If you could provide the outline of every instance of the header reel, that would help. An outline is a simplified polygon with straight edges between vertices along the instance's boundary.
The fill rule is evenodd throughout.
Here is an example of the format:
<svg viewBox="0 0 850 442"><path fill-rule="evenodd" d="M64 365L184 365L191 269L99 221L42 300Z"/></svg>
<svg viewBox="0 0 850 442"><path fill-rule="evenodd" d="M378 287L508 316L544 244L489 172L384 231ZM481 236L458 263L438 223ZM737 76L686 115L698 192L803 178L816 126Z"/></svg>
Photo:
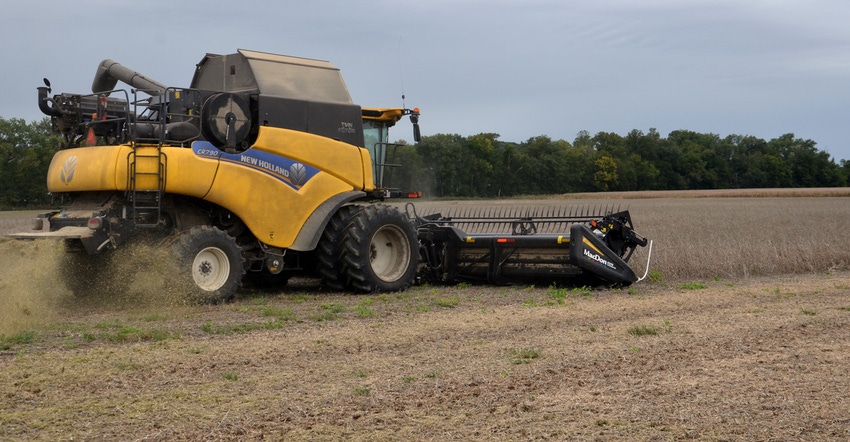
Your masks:
<svg viewBox="0 0 850 442"><path fill-rule="evenodd" d="M647 246L647 240L634 231L629 211L611 207L485 207L458 207L441 210L431 209L429 214L420 215L408 204L408 214L416 221L421 245L423 268L420 276L429 282L481 281L500 283L546 281L567 283L627 285L639 280L627 263L636 248Z"/></svg>

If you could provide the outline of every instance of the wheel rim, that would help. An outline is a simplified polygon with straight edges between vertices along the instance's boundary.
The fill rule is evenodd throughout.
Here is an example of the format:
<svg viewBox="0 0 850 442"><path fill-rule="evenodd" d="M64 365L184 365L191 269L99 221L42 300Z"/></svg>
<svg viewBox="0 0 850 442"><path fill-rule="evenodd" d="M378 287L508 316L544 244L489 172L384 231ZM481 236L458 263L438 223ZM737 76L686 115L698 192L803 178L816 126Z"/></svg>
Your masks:
<svg viewBox="0 0 850 442"><path fill-rule="evenodd" d="M224 286L228 279L230 272L230 263L224 251L218 248L212 247L207 247L199 252L195 257L192 266L192 276L197 286L206 291L214 291Z"/></svg>
<svg viewBox="0 0 850 442"><path fill-rule="evenodd" d="M392 225L385 225L375 232L370 245L370 261L372 270L376 277L386 282L394 282L403 276L408 268L408 264L411 258L410 253L410 248L403 230L396 226Z"/></svg>

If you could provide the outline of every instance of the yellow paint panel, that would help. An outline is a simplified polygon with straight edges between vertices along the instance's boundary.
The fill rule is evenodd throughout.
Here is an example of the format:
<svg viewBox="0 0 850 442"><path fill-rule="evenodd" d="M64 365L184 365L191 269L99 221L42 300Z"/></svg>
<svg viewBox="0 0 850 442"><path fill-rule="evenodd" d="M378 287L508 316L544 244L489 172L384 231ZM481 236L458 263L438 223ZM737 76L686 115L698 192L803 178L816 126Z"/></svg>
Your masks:
<svg viewBox="0 0 850 442"><path fill-rule="evenodd" d="M297 131L267 127L261 127L258 138L252 148L262 151L279 155L318 169L335 177L347 183L353 188L370 190L374 189L371 166L366 174L363 165L369 163L368 151L356 146L324 137Z"/></svg>
<svg viewBox="0 0 850 442"><path fill-rule="evenodd" d="M127 191L128 179L129 157L132 151L130 145L115 145L67 149L57 152L52 159L47 175L48 189L53 192L106 191ZM218 166L217 160L198 157L188 148L167 147L162 149L166 159L166 192L202 198L206 194L210 187ZM142 146L137 149L137 173L137 190L156 190L158 185L158 177L145 172L156 172L159 164L156 147Z"/></svg>
<svg viewBox="0 0 850 442"><path fill-rule="evenodd" d="M284 184L269 175L235 163L222 162L216 179L205 199L228 209L244 221L248 227L260 241L273 246L285 248L291 246L298 232L306 220L319 205L331 197L343 192L353 190L352 186L326 173L319 172L298 190Z"/></svg>
<svg viewBox="0 0 850 442"><path fill-rule="evenodd" d="M394 123L400 120L404 114L404 110L400 108L362 108L364 120L373 120Z"/></svg>
<svg viewBox="0 0 850 442"><path fill-rule="evenodd" d="M166 156L167 165L166 186L166 192L202 198L206 195L211 187L219 166L218 160L199 157L189 148L164 148L163 152Z"/></svg>
<svg viewBox="0 0 850 442"><path fill-rule="evenodd" d="M113 190L126 190L126 156L130 151L129 146L119 145L121 146L104 146L86 147L61 150L55 154L48 169L47 182L49 192L67 192Z"/></svg>
<svg viewBox="0 0 850 442"><path fill-rule="evenodd" d="M369 192L375 190L376 186L374 183L374 178L371 157L367 149L361 149L361 166L363 171L363 175L364 185L362 190Z"/></svg>
<svg viewBox="0 0 850 442"><path fill-rule="evenodd" d="M277 128L261 127L255 144L242 156L221 162L214 182L205 199L226 208L242 219L259 240L272 246L285 248L291 246L304 223L319 206L332 197L344 192L374 188L368 151L359 147L327 138L301 132ZM318 171L302 185L293 185L250 160L250 151L261 152L278 156L313 168Z"/></svg>

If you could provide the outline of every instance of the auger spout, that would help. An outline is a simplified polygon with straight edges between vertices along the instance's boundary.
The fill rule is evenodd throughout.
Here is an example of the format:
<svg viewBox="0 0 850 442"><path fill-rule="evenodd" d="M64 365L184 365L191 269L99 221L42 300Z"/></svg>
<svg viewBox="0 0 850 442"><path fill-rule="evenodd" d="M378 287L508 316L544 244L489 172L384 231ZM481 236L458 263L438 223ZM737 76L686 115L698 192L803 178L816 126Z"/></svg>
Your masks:
<svg viewBox="0 0 850 442"><path fill-rule="evenodd" d="M131 86L152 96L156 96L161 94L166 90L166 86L118 63L110 59L106 59L101 62L97 69L92 85L92 93L98 93L111 91L116 88L117 81L121 81Z"/></svg>

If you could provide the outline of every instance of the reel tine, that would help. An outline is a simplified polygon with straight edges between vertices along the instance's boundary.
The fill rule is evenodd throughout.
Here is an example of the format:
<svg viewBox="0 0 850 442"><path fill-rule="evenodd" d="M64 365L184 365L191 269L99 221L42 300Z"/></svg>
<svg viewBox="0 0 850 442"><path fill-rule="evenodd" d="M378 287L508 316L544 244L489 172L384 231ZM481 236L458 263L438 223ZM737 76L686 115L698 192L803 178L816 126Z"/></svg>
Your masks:
<svg viewBox="0 0 850 442"><path fill-rule="evenodd" d="M493 222L482 222L481 227L488 233L492 233L497 223ZM494 207L487 207L484 211L484 216L481 218L490 219L494 219Z"/></svg>
<svg viewBox="0 0 850 442"><path fill-rule="evenodd" d="M514 222L522 222L524 226L530 221L539 233L552 233L567 232L573 223L585 223L593 219L601 218L622 211L624 204L619 202L597 202L578 204L492 204L467 204L440 206L435 206L427 210L422 210L423 214L431 215L439 213L444 218L451 218L454 224L459 228L470 233L509 234L513 231Z"/></svg>

